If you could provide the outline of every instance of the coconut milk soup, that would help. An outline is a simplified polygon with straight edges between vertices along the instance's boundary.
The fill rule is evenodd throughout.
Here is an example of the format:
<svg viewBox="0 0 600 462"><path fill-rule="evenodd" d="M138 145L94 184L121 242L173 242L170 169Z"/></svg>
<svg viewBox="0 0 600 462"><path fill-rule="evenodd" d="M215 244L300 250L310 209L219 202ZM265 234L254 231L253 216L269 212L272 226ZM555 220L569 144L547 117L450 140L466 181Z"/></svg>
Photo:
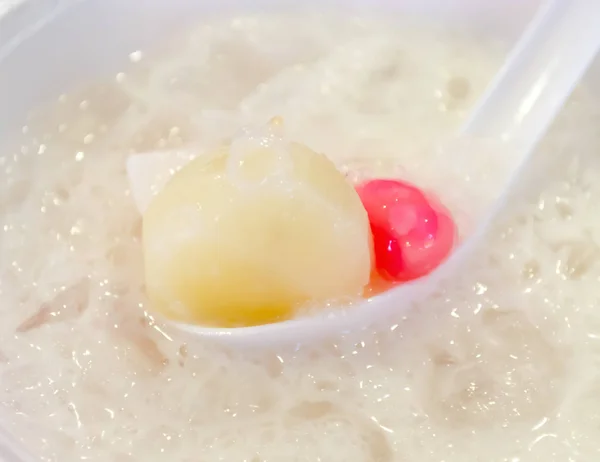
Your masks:
<svg viewBox="0 0 600 462"><path fill-rule="evenodd" d="M123 50L132 62L112 79L86 85L35 111L0 154L0 411L11 431L43 461L306 462L592 462L600 459L600 177L588 158L600 150L597 106L585 87L579 87L540 148L531 177L543 177L536 194L516 197L463 271L441 285L431 298L387 321L315 342L243 351L181 333L153 315L144 293L139 218L129 191L124 164L129 154L163 149L204 147L226 139L237 127L228 110L260 124L279 114L295 138L325 153L351 174L392 175L432 189L442 200L458 191L471 191L452 207L459 225L468 225L469 200L492 192L492 185L476 179L491 167L481 160L459 182L446 181L431 147L454 134L504 58L508 44L487 43L432 24L307 15L235 17L204 22L160 50Z"/></svg>

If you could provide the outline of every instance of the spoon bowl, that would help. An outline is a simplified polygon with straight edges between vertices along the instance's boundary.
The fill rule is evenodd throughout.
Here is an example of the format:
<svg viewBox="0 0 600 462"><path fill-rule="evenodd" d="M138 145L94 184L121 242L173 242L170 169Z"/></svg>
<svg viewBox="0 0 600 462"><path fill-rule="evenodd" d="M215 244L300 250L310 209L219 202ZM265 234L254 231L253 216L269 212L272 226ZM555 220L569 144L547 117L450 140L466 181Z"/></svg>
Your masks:
<svg viewBox="0 0 600 462"><path fill-rule="evenodd" d="M213 328L177 323L176 327L191 334L247 345L304 342L327 334L361 329L379 320L406 312L415 303L430 295L444 278L456 272L480 241L518 183L523 166L597 53L600 42L600 30L595 25L595 18L600 17L600 3L583 0L570 1L554 0L543 5L509 56L505 64L491 84L458 137L456 146L444 146L445 158L449 158L448 152L459 151L468 158L473 158L474 150L481 156L493 156L498 162L498 170L492 172L490 180L497 182L500 194L492 198L483 198L472 211L477 223L445 262L427 276L393 288L385 292L343 308L337 307L276 323L249 327L225 328ZM172 174L195 156L187 152L137 154L129 159L127 167L138 208L143 211L153 195L161 189ZM141 190L151 191L150 195L135 194ZM143 171L150 163L154 171ZM454 174L461 176L460 167Z"/></svg>

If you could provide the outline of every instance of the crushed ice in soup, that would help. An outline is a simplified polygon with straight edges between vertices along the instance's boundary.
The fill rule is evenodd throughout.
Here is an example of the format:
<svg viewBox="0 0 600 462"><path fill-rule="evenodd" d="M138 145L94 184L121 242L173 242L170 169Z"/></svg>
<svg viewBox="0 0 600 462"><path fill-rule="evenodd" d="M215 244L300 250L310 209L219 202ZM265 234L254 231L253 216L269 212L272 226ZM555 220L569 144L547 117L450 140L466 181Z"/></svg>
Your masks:
<svg viewBox="0 0 600 462"><path fill-rule="evenodd" d="M527 182L542 185L534 194L516 197L464 271L442 284L428 300L385 322L307 344L240 351L178 332L149 314L143 281L139 217L127 185L124 160L132 153L194 145L207 149L230 136L237 127L220 120L220 111L237 110L241 118L265 119L280 113L304 143L330 155L339 168L355 174L390 175L428 186L441 197L457 197L448 205L462 230L469 227L470 200L494 192L486 177L493 168L480 158L473 159L461 181L451 180L432 146L453 134L503 59L506 47L423 24L400 26L379 21L308 16L295 18L260 16L201 24L164 54L132 54L132 66L112 80L86 86L31 116L14 146L1 151L0 212L0 410L10 430L44 461L174 461L481 462L595 461L600 454L600 325L598 281L600 277L599 179L590 156L598 151L597 110L587 89L579 87L544 142Z"/></svg>

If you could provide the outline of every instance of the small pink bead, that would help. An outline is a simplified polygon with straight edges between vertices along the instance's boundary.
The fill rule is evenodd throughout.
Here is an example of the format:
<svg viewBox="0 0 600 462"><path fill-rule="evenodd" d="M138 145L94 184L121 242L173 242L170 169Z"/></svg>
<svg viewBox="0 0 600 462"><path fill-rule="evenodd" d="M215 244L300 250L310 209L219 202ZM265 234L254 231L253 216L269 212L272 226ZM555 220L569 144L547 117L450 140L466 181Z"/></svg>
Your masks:
<svg viewBox="0 0 600 462"><path fill-rule="evenodd" d="M381 276L394 281L404 282L421 277L429 273L445 260L453 247L456 233L456 227L448 211L438 203L410 184L396 180L381 179L368 181L357 186L357 191L368 214L373 238L376 268Z"/></svg>

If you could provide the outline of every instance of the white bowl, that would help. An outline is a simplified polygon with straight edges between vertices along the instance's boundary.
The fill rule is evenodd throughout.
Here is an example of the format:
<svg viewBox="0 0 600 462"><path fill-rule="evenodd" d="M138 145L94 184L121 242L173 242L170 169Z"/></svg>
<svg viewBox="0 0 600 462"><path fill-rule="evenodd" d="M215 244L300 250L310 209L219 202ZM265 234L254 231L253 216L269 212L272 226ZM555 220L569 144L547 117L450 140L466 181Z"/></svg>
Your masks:
<svg viewBox="0 0 600 462"><path fill-rule="evenodd" d="M288 10L318 7L339 10L365 11L372 14L381 11L387 14L415 13L458 24L464 28L510 40L516 39L540 2L536 0L505 0L496 2L476 0L325 0L300 2L295 0L148 0L133 2L119 0L27 0L0 18L0 138L19 126L28 110L67 91L78 83L92 77L113 76L125 63L124 50L146 49L185 25L198 20L207 12L253 10ZM371 321L373 310L383 316L395 309L391 300L394 292L389 292L336 316L323 315L317 323L312 319L299 319L279 324L237 329L203 329L186 326L181 328L197 334L246 342L267 342L289 341L300 335L303 339L334 329L357 329ZM0 429L0 460L15 462L29 460L27 455ZM404 287L407 298L416 297L424 287L420 282Z"/></svg>

